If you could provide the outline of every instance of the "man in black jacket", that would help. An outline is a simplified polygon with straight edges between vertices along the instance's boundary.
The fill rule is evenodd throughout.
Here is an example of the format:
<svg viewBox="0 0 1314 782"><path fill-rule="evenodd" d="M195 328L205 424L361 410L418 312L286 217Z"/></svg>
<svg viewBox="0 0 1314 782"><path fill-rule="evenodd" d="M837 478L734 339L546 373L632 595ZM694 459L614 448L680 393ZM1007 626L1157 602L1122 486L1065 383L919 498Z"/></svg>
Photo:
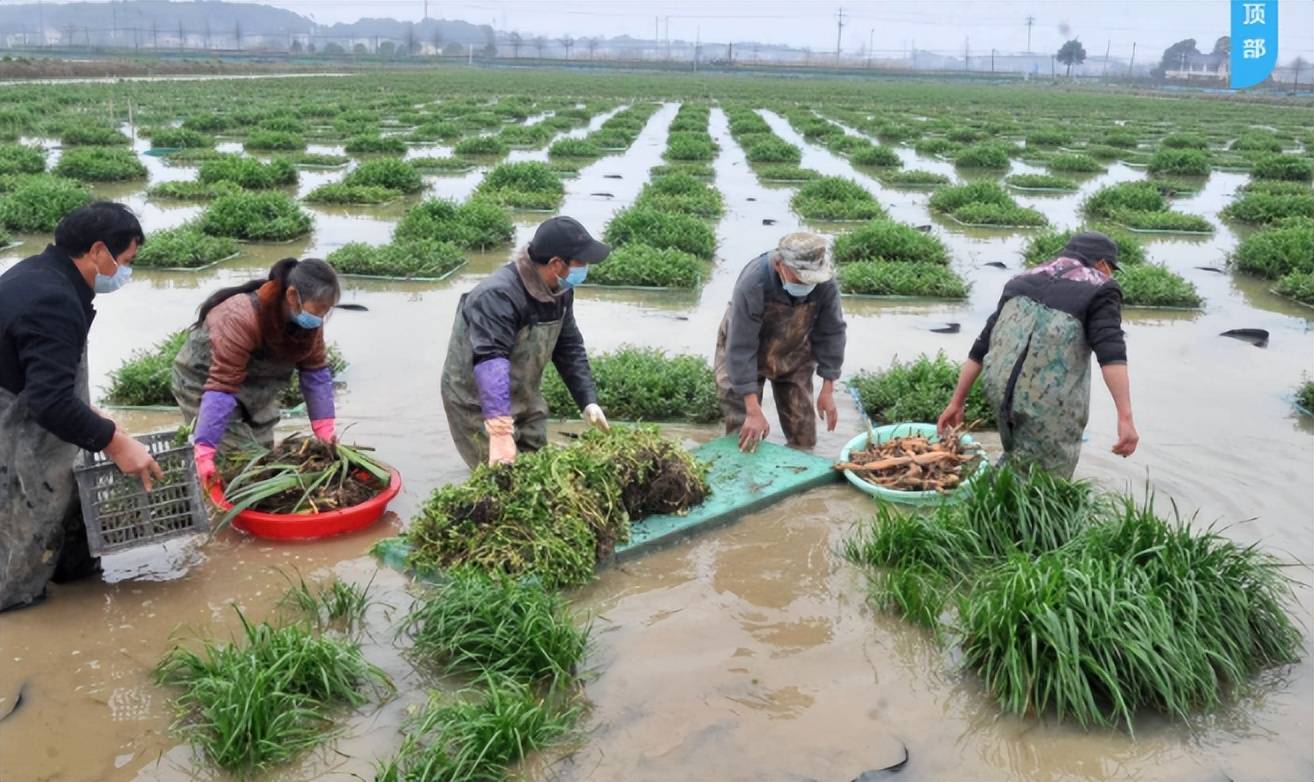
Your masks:
<svg viewBox="0 0 1314 782"><path fill-rule="evenodd" d="M965 400L976 377L984 372L985 395L995 409L1006 462L1023 469L1037 466L1065 479L1072 476L1080 454L1081 438L1089 415L1090 355L1094 352L1118 413L1117 441L1112 450L1125 458L1135 451L1139 438L1132 419L1125 341L1121 325L1122 291L1112 275L1118 267L1116 243L1100 232L1084 232L1073 235L1057 259L1013 278L1005 287L996 311L988 320L962 368L955 393L937 422L942 433L963 423Z"/></svg>
<svg viewBox="0 0 1314 782"><path fill-rule="evenodd" d="M585 281L589 265L605 260L611 248L593 239L578 221L565 216L552 218L539 226L532 241L514 259L484 280L460 301L442 376L441 391L450 431L458 451L468 465L512 462L520 450L536 450L546 445L547 406L541 392L542 373L551 360L589 423L604 429L608 423L599 405L584 343L573 315L573 287Z"/></svg>
<svg viewBox="0 0 1314 782"><path fill-rule="evenodd" d="M66 215L55 230L55 243L38 255L27 258L0 275L0 610L24 606L43 599L48 581L76 578L95 569L88 552L72 468L80 450L103 451L124 473L139 476L148 492L153 478L161 478L161 470L144 446L90 406L86 359L86 340L95 312L91 302L97 293L108 293L122 286L131 276L131 261L144 237L137 219L125 206L97 202Z"/></svg>

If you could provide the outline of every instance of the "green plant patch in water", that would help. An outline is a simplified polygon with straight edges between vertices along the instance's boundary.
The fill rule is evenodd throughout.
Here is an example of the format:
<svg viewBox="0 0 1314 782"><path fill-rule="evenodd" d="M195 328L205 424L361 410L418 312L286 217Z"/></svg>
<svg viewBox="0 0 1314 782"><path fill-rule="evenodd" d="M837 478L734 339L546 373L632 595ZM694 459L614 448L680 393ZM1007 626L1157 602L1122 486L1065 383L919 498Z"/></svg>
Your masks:
<svg viewBox="0 0 1314 782"><path fill-rule="evenodd" d="M406 153L406 143L398 136L382 136L376 133L363 133L349 137L344 146L345 152L350 155L363 155L370 154L399 156Z"/></svg>
<svg viewBox="0 0 1314 782"><path fill-rule="evenodd" d="M796 166L801 162L802 153L799 148L773 135L755 140L745 147L744 151L748 161L754 164L790 164Z"/></svg>
<svg viewBox="0 0 1314 782"><path fill-rule="evenodd" d="M1151 232L1159 231L1193 233L1213 233L1213 225L1205 218L1195 215L1172 211L1119 210L1110 216L1111 220L1130 229Z"/></svg>
<svg viewBox="0 0 1314 782"><path fill-rule="evenodd" d="M837 177L824 177L807 183L800 187L791 200L791 208L803 217L816 220L863 220L885 217L885 211L865 188L853 181Z"/></svg>
<svg viewBox="0 0 1314 782"><path fill-rule="evenodd" d="M427 200L409 209L398 224L394 232L394 241L431 241L438 239L452 243L464 249L487 249L510 241L514 234L514 225L506 208L484 199L474 198L463 203L442 199Z"/></svg>
<svg viewBox="0 0 1314 782"><path fill-rule="evenodd" d="M308 234L313 224L312 218L300 208L293 199L280 193L268 192L245 192L218 196L200 217L200 228L207 234L251 241L286 241Z"/></svg>
<svg viewBox="0 0 1314 782"><path fill-rule="evenodd" d="M78 123L67 128L60 135L60 142L64 147L85 146L126 146L131 143L129 138L118 130L110 127L92 124Z"/></svg>
<svg viewBox="0 0 1314 782"><path fill-rule="evenodd" d="M408 161L392 158L363 161L343 179L343 184L350 186L382 188L409 194L416 193L423 189L423 180L420 174Z"/></svg>
<svg viewBox="0 0 1314 782"><path fill-rule="evenodd" d="M536 452L521 454L512 465L478 466L466 482L437 489L424 504L404 535L411 548L407 564L422 573L468 567L515 577L533 576L550 590L591 582L596 564L629 538L629 524L652 514L679 512L700 504L707 495L706 468L676 443L662 438L654 427L617 427L608 432L588 431L569 447L550 445Z"/></svg>
<svg viewBox="0 0 1314 782"><path fill-rule="evenodd" d="M650 174L653 178L670 175L681 175L694 177L700 179L714 179L715 171L711 163L689 162L679 162L659 165L650 170Z"/></svg>
<svg viewBox="0 0 1314 782"><path fill-rule="evenodd" d="M221 181L213 183L206 183L189 180L178 180L159 183L150 187L147 192L147 198L162 200L181 200L198 201L211 200L222 195L232 194L241 191L241 186L228 181Z"/></svg>
<svg viewBox="0 0 1314 782"><path fill-rule="evenodd" d="M447 173L456 174L468 172L475 167L470 161L461 158L432 156L412 158L405 161L418 171L425 173Z"/></svg>
<svg viewBox="0 0 1314 782"><path fill-rule="evenodd" d="M1016 226L1042 226L1048 224L1047 218L1036 210L1015 205L1004 205L985 203L971 203L960 207L952 212L952 216L962 224L973 225L1011 227Z"/></svg>
<svg viewBox="0 0 1314 782"><path fill-rule="evenodd" d="M837 270L837 278L841 292L850 295L936 298L956 300L966 298L969 286L955 272L944 265L914 262L857 261L843 265Z"/></svg>
<svg viewBox="0 0 1314 782"><path fill-rule="evenodd" d="M693 289L701 283L708 269L708 264L698 257L674 248L658 248L639 243L628 243L616 248L603 263L593 265L588 280L588 285L649 287L656 288Z"/></svg>
<svg viewBox="0 0 1314 782"><path fill-rule="evenodd" d="M951 398L958 379L959 365L940 352L933 358L923 354L910 362L893 361L888 368L875 372L862 372L846 382L858 395L863 412L876 424L908 422L935 422ZM979 382L970 390L965 407L965 422L981 421L984 428L995 428L995 413L985 398Z"/></svg>
<svg viewBox="0 0 1314 782"><path fill-rule="evenodd" d="M720 218L724 208L722 197L719 191L700 180L684 174L669 174L654 177L646 184L635 201L635 206L663 212L677 212L707 219Z"/></svg>
<svg viewBox="0 0 1314 782"><path fill-rule="evenodd" d="M1298 388L1296 395L1296 401L1307 411L1314 411L1314 381L1308 381ZM1313 279L1310 283L1314 283Z"/></svg>
<svg viewBox="0 0 1314 782"><path fill-rule="evenodd" d="M202 162L198 175L198 180L203 183L211 184L222 181L232 182L243 188L258 190L295 185L298 180L298 172L292 164L281 158L275 158L266 164L255 158L236 155L222 155Z"/></svg>
<svg viewBox="0 0 1314 782"><path fill-rule="evenodd" d="M1280 295L1306 305L1314 306L1314 272L1291 272L1279 278L1274 288L1274 292ZM1314 406L1306 405L1306 409L1314 410Z"/></svg>
<svg viewBox="0 0 1314 782"><path fill-rule="evenodd" d="M1269 279L1277 279L1293 272L1314 273L1314 220L1289 219L1244 237L1230 258L1230 262L1242 271Z"/></svg>
<svg viewBox="0 0 1314 782"><path fill-rule="evenodd" d="M1248 192L1227 206L1221 213L1223 217L1245 223L1256 225L1268 225L1287 218L1295 217L1314 218L1314 190L1307 190L1301 193L1286 193L1280 194L1261 192Z"/></svg>
<svg viewBox="0 0 1314 782"><path fill-rule="evenodd" d="M951 180L947 175L922 170L909 170L884 172L879 176L882 184L893 187L905 186L910 187L936 187L949 184Z"/></svg>
<svg viewBox="0 0 1314 782"><path fill-rule="evenodd" d="M807 169L791 164L769 164L765 165L754 166L754 170L761 181L782 181L786 182L809 181L821 178L821 174L811 169Z"/></svg>
<svg viewBox="0 0 1314 782"><path fill-rule="evenodd" d="M565 138L554 142L549 149L549 157L556 158L594 159L602 156L603 150L595 143L588 139Z"/></svg>
<svg viewBox="0 0 1314 782"><path fill-rule="evenodd" d="M999 144L987 143L982 143L962 149L954 157L954 165L961 168L972 168L998 170L1009 168L1009 150Z"/></svg>
<svg viewBox="0 0 1314 782"><path fill-rule="evenodd" d="M1078 153L1064 153L1055 155L1048 160L1046 165L1052 171L1071 173L1102 173L1106 166L1090 155Z"/></svg>
<svg viewBox="0 0 1314 782"><path fill-rule="evenodd" d="M162 127L142 130L141 134L150 140L153 146L158 148L181 149L201 149L212 148L216 142L213 137L203 133L185 128Z"/></svg>
<svg viewBox="0 0 1314 782"><path fill-rule="evenodd" d="M24 145L10 144L0 146L0 176L19 174L38 174L44 171L46 162L46 154L44 149Z"/></svg>
<svg viewBox="0 0 1314 782"><path fill-rule="evenodd" d="M1013 187L1021 189L1074 191L1078 189L1078 185L1074 180L1047 174L1016 174L1006 178L1005 182Z"/></svg>
<svg viewBox="0 0 1314 782"><path fill-rule="evenodd" d="M300 153L286 156L286 160L296 166L317 167L337 167L344 166L351 160L347 156L317 153Z"/></svg>
<svg viewBox="0 0 1314 782"><path fill-rule="evenodd" d="M564 188L560 176L545 163L528 161L501 164L488 173L475 191L478 196L510 208L552 211L558 208L564 196Z"/></svg>
<svg viewBox="0 0 1314 782"><path fill-rule="evenodd" d="M1148 169L1151 174L1158 175L1197 176L1207 176L1211 169L1211 160L1208 152L1197 149L1184 149L1162 148L1155 152L1148 162Z"/></svg>
<svg viewBox="0 0 1314 782"><path fill-rule="evenodd" d="M45 174L4 177L0 184L0 224L12 231L24 233L48 233L53 231L60 220L70 211L90 203L91 195L84 185L78 181Z"/></svg>
<svg viewBox="0 0 1314 782"><path fill-rule="evenodd" d="M910 262L937 264L947 264L950 256L945 245L938 237L909 226L886 219L880 219L840 235L834 240L833 257L837 265L865 261Z"/></svg>
<svg viewBox="0 0 1314 782"><path fill-rule="evenodd" d="M109 375L109 386L105 396L105 403L123 406L151 406L176 404L170 387L172 366L189 333L184 329L173 333L150 348L137 350Z"/></svg>
<svg viewBox="0 0 1314 782"><path fill-rule="evenodd" d="M445 277L466 262L465 253L451 242L432 240L402 240L380 246L356 242L349 243L331 252L326 259L340 274L382 277L436 279Z"/></svg>
<svg viewBox="0 0 1314 782"><path fill-rule="evenodd" d="M855 165L876 168L898 168L902 166L902 160L895 151L885 146L869 145L853 152L850 156L850 161Z"/></svg>
<svg viewBox="0 0 1314 782"><path fill-rule="evenodd" d="M624 421L711 423L721 418L714 373L706 358L688 354L669 355L660 349L624 346L616 351L590 357L590 364L598 395L598 403L612 419ZM542 391L551 415L560 418L576 418L580 411L572 395L553 366L544 371Z"/></svg>
<svg viewBox="0 0 1314 782"><path fill-rule="evenodd" d="M284 132L266 129L256 129L247 136L243 143L244 149L251 151L303 151L307 145L305 139L300 133Z"/></svg>
<svg viewBox="0 0 1314 782"><path fill-rule="evenodd" d="M150 233L148 242L141 246L134 259L133 266L140 269L161 268L196 268L209 265L237 254L239 250L237 242L231 238L209 236L193 225L185 224L179 227Z"/></svg>
<svg viewBox="0 0 1314 782"><path fill-rule="evenodd" d="M65 150L52 171L56 175L87 182L116 182L145 178L148 172L131 149L119 147L103 147L83 146Z"/></svg>
<svg viewBox="0 0 1314 782"><path fill-rule="evenodd" d="M1314 160L1302 156L1274 154L1259 157L1254 160L1251 170L1251 174L1255 179L1304 182L1309 183L1314 176Z"/></svg>
<svg viewBox="0 0 1314 782"><path fill-rule="evenodd" d="M509 146L501 139L495 136L474 136L464 138L453 147L453 153L459 156L490 157L503 157L509 152Z"/></svg>
<svg viewBox="0 0 1314 782"><path fill-rule="evenodd" d="M384 204L395 200L403 194L399 191L379 186L357 185L342 183L328 183L315 188L303 198L309 203L349 205L373 205Z"/></svg>
<svg viewBox="0 0 1314 782"><path fill-rule="evenodd" d="M691 215L663 212L655 209L634 206L616 215L605 229L604 240L618 248L628 244L638 244L661 249L675 249L705 260L710 260L715 253L716 239L714 231L702 220Z"/></svg>
<svg viewBox="0 0 1314 782"><path fill-rule="evenodd" d="M1203 302L1195 286L1180 275L1159 264L1143 263L1124 266L1114 274L1123 292L1123 303L1128 306L1186 308L1198 308Z"/></svg>

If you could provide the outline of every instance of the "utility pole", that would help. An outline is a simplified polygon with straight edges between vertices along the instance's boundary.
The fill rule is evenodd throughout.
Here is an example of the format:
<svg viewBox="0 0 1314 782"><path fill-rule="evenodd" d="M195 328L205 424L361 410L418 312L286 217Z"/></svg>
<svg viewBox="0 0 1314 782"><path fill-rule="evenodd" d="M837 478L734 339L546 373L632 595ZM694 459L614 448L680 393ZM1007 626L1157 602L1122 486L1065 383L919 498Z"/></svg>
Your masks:
<svg viewBox="0 0 1314 782"><path fill-rule="evenodd" d="M965 37L964 60L964 67L965 71L970 71L970 36Z"/></svg>
<svg viewBox="0 0 1314 782"><path fill-rule="evenodd" d="M654 59L659 59L660 55L660 16L654 16L654 49L655 55Z"/></svg>
<svg viewBox="0 0 1314 782"><path fill-rule="evenodd" d="M1031 43L1032 28L1035 20L1033 15L1028 15L1025 20L1025 22L1027 29L1027 54L1032 54Z"/></svg>
<svg viewBox="0 0 1314 782"><path fill-rule="evenodd" d="M701 28L699 25L696 29L696 40L693 55L693 69L695 73L697 72L701 43Z"/></svg>
<svg viewBox="0 0 1314 782"><path fill-rule="evenodd" d="M1104 64L1102 70L1101 78L1104 78L1107 73L1108 64L1111 47L1111 39L1108 39L1106 46L1106 51L1104 59Z"/></svg>
<svg viewBox="0 0 1314 782"><path fill-rule="evenodd" d="M669 16L665 16L664 19L665 46L666 50L666 60L671 61L671 47L669 27Z"/></svg>
<svg viewBox="0 0 1314 782"><path fill-rule="evenodd" d="M836 14L837 22L837 33L835 54L836 64L839 64L841 50L842 30L844 26L844 10L841 6Z"/></svg>
<svg viewBox="0 0 1314 782"><path fill-rule="evenodd" d="M995 55L996 51L993 47L991 50L991 61L990 59L991 64L990 68L992 75L995 71Z"/></svg>
<svg viewBox="0 0 1314 782"><path fill-rule="evenodd" d="M423 4L424 8L423 17L422 21L429 19L429 4L428 0L424 0Z"/></svg>
<svg viewBox="0 0 1314 782"><path fill-rule="evenodd" d="M1134 77L1134 68L1136 48L1136 42L1133 42L1132 51L1129 66L1128 77Z"/></svg>
<svg viewBox="0 0 1314 782"><path fill-rule="evenodd" d="M874 28L871 28L869 32L869 40L867 50L867 68L870 69L872 65L872 48L874 36Z"/></svg>

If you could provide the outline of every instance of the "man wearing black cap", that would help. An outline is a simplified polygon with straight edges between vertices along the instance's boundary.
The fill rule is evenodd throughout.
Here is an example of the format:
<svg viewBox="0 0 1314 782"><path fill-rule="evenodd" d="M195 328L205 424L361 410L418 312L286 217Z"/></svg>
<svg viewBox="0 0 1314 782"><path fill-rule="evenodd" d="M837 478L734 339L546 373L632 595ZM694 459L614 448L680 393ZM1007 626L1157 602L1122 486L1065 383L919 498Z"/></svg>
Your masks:
<svg viewBox="0 0 1314 782"><path fill-rule="evenodd" d="M996 412L1005 454L1004 461L1023 470L1033 466L1070 479L1079 458L1082 435L1089 415L1090 355L1093 350L1117 410L1117 440L1112 452L1125 457L1135 452L1139 438L1133 423L1121 311L1122 291L1112 275L1118 267L1116 243L1100 232L1084 232L1073 235L1058 258L1009 280L994 314L989 318L963 366L954 395L937 422L941 432L963 423L965 400L976 377L984 372L984 393Z"/></svg>
<svg viewBox="0 0 1314 782"><path fill-rule="evenodd" d="M565 216L551 218L539 226L531 242L510 262L493 273L461 299L441 379L441 392L451 434L459 453L469 466L512 462L520 450L537 450L546 444L547 405L541 393L542 373L551 360L589 423L605 429L608 425L597 399L586 350L573 315L573 288L586 280L589 265L605 260L611 248L594 239L578 221Z"/></svg>

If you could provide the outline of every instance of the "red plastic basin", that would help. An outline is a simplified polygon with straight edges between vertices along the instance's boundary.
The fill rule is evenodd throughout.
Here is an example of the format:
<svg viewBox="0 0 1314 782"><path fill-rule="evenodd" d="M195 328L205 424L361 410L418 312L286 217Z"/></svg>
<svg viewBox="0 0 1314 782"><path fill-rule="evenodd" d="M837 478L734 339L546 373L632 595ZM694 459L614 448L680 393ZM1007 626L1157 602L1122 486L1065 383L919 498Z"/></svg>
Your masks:
<svg viewBox="0 0 1314 782"><path fill-rule="evenodd" d="M301 514L275 514L250 510L241 511L232 521L233 526L257 537L276 540L307 540L318 539L365 529L377 522L384 514L388 504L399 492L402 486L401 474L395 469L390 469L390 482L384 490L369 500L353 507L321 513ZM224 512L233 507L226 499L221 483L217 481L209 487L210 499Z"/></svg>

